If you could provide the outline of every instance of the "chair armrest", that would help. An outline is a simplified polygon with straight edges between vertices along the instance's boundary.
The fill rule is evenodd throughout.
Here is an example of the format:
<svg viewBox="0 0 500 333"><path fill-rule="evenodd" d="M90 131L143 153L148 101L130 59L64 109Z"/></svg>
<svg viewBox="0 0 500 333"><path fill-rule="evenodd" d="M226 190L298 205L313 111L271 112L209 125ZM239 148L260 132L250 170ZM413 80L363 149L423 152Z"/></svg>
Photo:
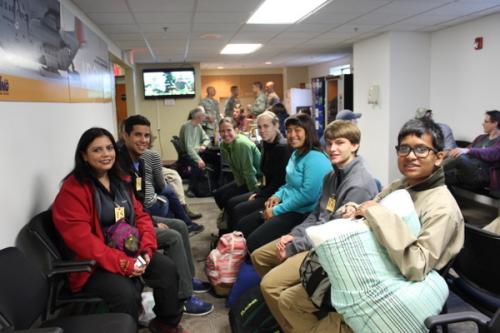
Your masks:
<svg viewBox="0 0 500 333"><path fill-rule="evenodd" d="M49 327L45 328L35 328L24 330L1 330L0 332L11 333L64 333L64 331L62 328L56 327Z"/></svg>
<svg viewBox="0 0 500 333"><path fill-rule="evenodd" d="M92 270L92 267L88 265L81 265L79 266L70 266L55 268L53 268L48 272L47 277L50 278L60 274L65 274L75 272L89 272L89 274Z"/></svg>
<svg viewBox="0 0 500 333"><path fill-rule="evenodd" d="M97 264L95 260L81 260L77 261L61 260L56 260L52 262L52 267L55 268L67 267L82 266L89 266L93 267Z"/></svg>
<svg viewBox="0 0 500 333"><path fill-rule="evenodd" d="M460 322L470 321L474 322L479 326L487 326L491 318L481 313L472 311L465 311L463 312L444 314L429 317L424 321L425 325L429 330L437 326L455 323Z"/></svg>

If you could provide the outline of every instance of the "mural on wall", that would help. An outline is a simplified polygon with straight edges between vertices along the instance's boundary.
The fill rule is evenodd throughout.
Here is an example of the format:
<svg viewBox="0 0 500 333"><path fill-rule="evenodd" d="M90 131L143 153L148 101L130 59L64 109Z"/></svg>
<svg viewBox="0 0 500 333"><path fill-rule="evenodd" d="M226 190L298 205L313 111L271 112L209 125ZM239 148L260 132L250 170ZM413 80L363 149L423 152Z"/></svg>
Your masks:
<svg viewBox="0 0 500 333"><path fill-rule="evenodd" d="M63 7L62 12L59 0L0 0L0 81L0 101L35 101L58 102L106 102L111 100L111 77L106 43L102 40L69 11Z"/></svg>

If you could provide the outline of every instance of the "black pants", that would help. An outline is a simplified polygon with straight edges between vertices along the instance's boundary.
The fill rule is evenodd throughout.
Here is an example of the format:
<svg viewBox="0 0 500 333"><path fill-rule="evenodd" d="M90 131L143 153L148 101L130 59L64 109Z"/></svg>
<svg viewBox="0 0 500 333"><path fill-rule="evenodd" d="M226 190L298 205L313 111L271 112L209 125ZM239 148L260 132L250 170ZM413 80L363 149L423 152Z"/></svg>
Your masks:
<svg viewBox="0 0 500 333"><path fill-rule="evenodd" d="M234 197L228 200L225 207L227 215L229 231L233 231L238 222L243 218L248 215L254 212L263 210L266 198L261 197L257 197L254 199L249 201L248 198L254 193L249 192Z"/></svg>
<svg viewBox="0 0 500 333"><path fill-rule="evenodd" d="M153 289L153 293L155 304L153 310L157 317L166 324L176 328L182 317L182 303L178 298L178 275L173 261L160 253L155 253L143 276L145 283ZM131 278L99 269L97 269L91 276L84 287L83 291L92 295L103 298L109 308L110 312L121 313L126 313L131 315L137 322L141 299L142 284L139 278Z"/></svg>
<svg viewBox="0 0 500 333"><path fill-rule="evenodd" d="M206 164L209 167L213 169L213 171L208 173L208 175L210 178L212 189L213 190L217 189L220 185L221 170L221 166L222 162L221 163L220 149L208 149L201 153L200 156Z"/></svg>
<svg viewBox="0 0 500 333"><path fill-rule="evenodd" d="M275 216L265 222L261 217L260 211L257 211L248 215L239 221L234 230L242 231L247 241L247 248L250 253L262 246L290 232L294 227L302 222L307 217L308 213L304 213L290 212Z"/></svg>
<svg viewBox="0 0 500 333"><path fill-rule="evenodd" d="M248 192L248 189L246 185L238 186L234 181L220 187L213 193L215 201L219 208L222 209L226 207L226 203L232 198L234 197Z"/></svg>
<svg viewBox="0 0 500 333"><path fill-rule="evenodd" d="M446 159L443 167L445 172L445 181L447 185L455 185L462 186L474 190L481 190L488 186L490 182L490 165L487 163L478 159L464 154L456 158L448 158Z"/></svg>

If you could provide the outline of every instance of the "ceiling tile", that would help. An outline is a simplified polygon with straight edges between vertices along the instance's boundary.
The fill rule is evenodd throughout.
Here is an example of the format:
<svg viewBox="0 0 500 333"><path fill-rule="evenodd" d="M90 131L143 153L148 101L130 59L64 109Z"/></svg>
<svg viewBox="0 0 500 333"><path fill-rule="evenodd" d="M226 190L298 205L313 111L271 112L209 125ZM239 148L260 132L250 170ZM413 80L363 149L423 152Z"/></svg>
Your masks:
<svg viewBox="0 0 500 333"><path fill-rule="evenodd" d="M165 25L156 23L157 24L148 24L144 23L140 25L141 30L146 33L157 32L163 33L164 31L164 27L167 27L167 31L166 34L170 33L170 32L174 33L175 32L188 32L189 30L189 24L187 23L180 23L170 24L166 26Z"/></svg>
<svg viewBox="0 0 500 333"><path fill-rule="evenodd" d="M340 26L335 29L330 31L332 33L351 33L349 34L356 33L362 33L372 31L376 29L382 25L373 25L353 24L346 24Z"/></svg>
<svg viewBox="0 0 500 333"><path fill-rule="evenodd" d="M135 49L137 62L153 62L142 36L144 36L153 48L158 61L195 61L227 64L238 68L261 67L263 62L272 59L273 64L302 65L332 59L340 53L350 51L354 42L375 36L385 31L434 31L492 13L500 11L500 0L334 0L317 12L299 23L288 25L246 25L246 21L262 0L196 0L197 6L193 13L195 0L71 0L80 8L100 27L102 31L122 49ZM235 42L260 42L265 45L254 54L243 56L223 56L218 53L228 41ZM220 34L222 39L212 41L200 38L205 33ZM186 45L189 35L191 40L188 56L184 59ZM128 1L134 14L129 13ZM140 26L135 25L134 16Z"/></svg>
<svg viewBox="0 0 500 333"><path fill-rule="evenodd" d="M295 24L290 27L286 30L292 32L313 32L322 33L331 29L336 25L330 24L323 24L305 23L301 23L299 24Z"/></svg>
<svg viewBox="0 0 500 333"><path fill-rule="evenodd" d="M99 24L135 24L134 20L132 16L129 12L122 12L112 13L102 12L98 13L94 12L88 14L90 18L94 23Z"/></svg>
<svg viewBox="0 0 500 333"><path fill-rule="evenodd" d="M231 12L246 11L250 12L258 8L259 3L260 5L261 0L208 0L198 2L198 11L213 12Z"/></svg>
<svg viewBox="0 0 500 333"><path fill-rule="evenodd" d="M394 23L409 17L410 15L406 13L392 13L390 14L377 11L363 16L355 20L349 22L350 24L361 25L384 25Z"/></svg>
<svg viewBox="0 0 500 333"><path fill-rule="evenodd" d="M319 35L321 33L315 32L297 32L287 31L279 34L278 37L281 39L310 39L315 37Z"/></svg>
<svg viewBox="0 0 500 333"><path fill-rule="evenodd" d="M325 24L334 25L341 24L347 22L364 14L358 12L342 13L339 12L335 13L329 13L321 11L314 14L302 21L303 23L312 24Z"/></svg>
<svg viewBox="0 0 500 333"><path fill-rule="evenodd" d="M188 12L192 11L194 4L194 0L128 0L131 7L134 12L149 12L168 11L172 12L179 11L184 11Z"/></svg>
<svg viewBox="0 0 500 333"><path fill-rule="evenodd" d="M240 31L245 32L262 32L266 33L271 32L280 32L288 29L291 25L287 24L245 24Z"/></svg>
<svg viewBox="0 0 500 333"><path fill-rule="evenodd" d="M170 11L169 12L161 11L156 12L140 12L134 13L138 23L150 24L159 23L163 24L167 26L173 23L185 23L190 21L191 15L189 11L182 12L178 11L174 12Z"/></svg>
<svg viewBox="0 0 500 333"><path fill-rule="evenodd" d="M99 27L106 33L110 34L121 33L135 33L139 32L139 28L137 25L133 24L117 25L113 25L101 24Z"/></svg>
<svg viewBox="0 0 500 333"><path fill-rule="evenodd" d="M272 35L263 33L253 32L239 32L231 39L231 43L251 43L249 42L256 43L263 43L268 40L272 37Z"/></svg>
<svg viewBox="0 0 500 333"><path fill-rule="evenodd" d="M330 3L321 10L321 12L329 13L350 12L356 12L360 14L366 13L380 7L382 7L392 2L389 0L335 0Z"/></svg>
<svg viewBox="0 0 500 333"><path fill-rule="evenodd" d="M446 16L440 15L427 14L425 15L418 15L402 21L401 23L410 25L419 26L433 25L437 24L441 22L445 22L455 18L455 16L451 16L451 15Z"/></svg>
<svg viewBox="0 0 500 333"><path fill-rule="evenodd" d="M193 26L193 31L197 32L210 33L218 33L216 34L225 33L233 33L239 29L240 25L239 23L195 23Z"/></svg>
<svg viewBox="0 0 500 333"><path fill-rule="evenodd" d="M141 48L146 47L144 40L130 40L126 41L116 41L116 44L122 49L128 49Z"/></svg>
<svg viewBox="0 0 500 333"><path fill-rule="evenodd" d="M436 15L441 15L445 16L449 15L460 16L470 14L474 12L497 7L500 5L500 1L469 1L465 2L461 1L459 2L455 2L434 10L430 13Z"/></svg>
<svg viewBox="0 0 500 333"><path fill-rule="evenodd" d="M148 40L167 40L165 41L172 40L185 40L188 36L188 31L180 31L176 32L168 31L166 33L164 32L145 32L144 35Z"/></svg>
<svg viewBox="0 0 500 333"><path fill-rule="evenodd" d="M142 40L142 37L140 33L130 33L126 34L111 34L107 36L112 40L117 41L125 41Z"/></svg>
<svg viewBox="0 0 500 333"><path fill-rule="evenodd" d="M168 41L162 40L148 40L148 41L152 47L157 48L162 48L175 50L173 49L179 49L184 50L186 45L186 41L184 40L172 40Z"/></svg>
<svg viewBox="0 0 500 333"><path fill-rule="evenodd" d="M104 1L100 0L73 0L72 2L81 9L85 12L128 12L128 8L123 0L108 0Z"/></svg>
<svg viewBox="0 0 500 333"><path fill-rule="evenodd" d="M220 22L229 23L245 23L249 16L249 12L234 12L230 14L221 12L197 12L195 15L195 23L222 23Z"/></svg>

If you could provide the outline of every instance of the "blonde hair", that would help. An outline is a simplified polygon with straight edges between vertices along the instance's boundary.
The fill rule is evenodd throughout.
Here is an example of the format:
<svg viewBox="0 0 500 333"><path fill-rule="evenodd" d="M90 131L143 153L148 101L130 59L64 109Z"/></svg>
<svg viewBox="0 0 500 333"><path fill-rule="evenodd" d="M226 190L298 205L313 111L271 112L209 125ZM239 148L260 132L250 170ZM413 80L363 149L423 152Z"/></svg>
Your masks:
<svg viewBox="0 0 500 333"><path fill-rule="evenodd" d="M276 114L270 111L264 111L264 112L258 115L256 119L258 123L259 119L269 119L272 123L274 125L279 125L279 119Z"/></svg>

